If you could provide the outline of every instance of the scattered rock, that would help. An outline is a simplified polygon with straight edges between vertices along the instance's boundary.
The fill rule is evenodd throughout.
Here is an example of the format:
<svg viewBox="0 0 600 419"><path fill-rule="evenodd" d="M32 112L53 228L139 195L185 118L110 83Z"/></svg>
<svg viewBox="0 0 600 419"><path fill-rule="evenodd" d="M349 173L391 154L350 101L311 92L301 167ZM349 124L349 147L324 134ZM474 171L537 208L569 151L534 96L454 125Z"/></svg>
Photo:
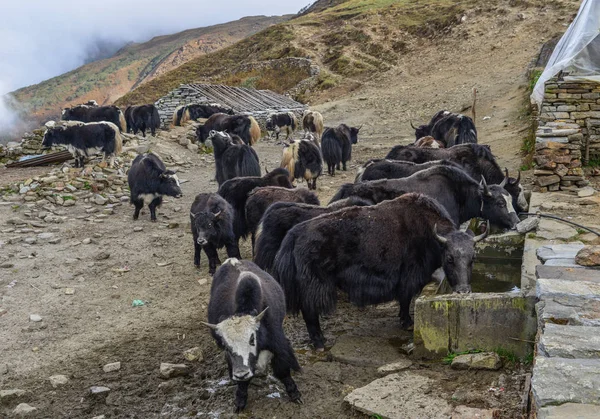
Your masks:
<svg viewBox="0 0 600 419"><path fill-rule="evenodd" d="M581 249L577 254L575 258L576 263L583 266L600 266L600 245L595 245L593 246L587 246Z"/></svg>
<svg viewBox="0 0 600 419"><path fill-rule="evenodd" d="M22 398L28 394L25 390L17 389L9 389L7 390L0 390L0 405L2 405L13 401Z"/></svg>
<svg viewBox="0 0 600 419"><path fill-rule="evenodd" d="M0 375L4 375L8 373L8 364L0 364Z"/></svg>
<svg viewBox="0 0 600 419"><path fill-rule="evenodd" d="M94 259L97 261L105 260L109 258L110 256L110 254L106 252L101 252L95 256Z"/></svg>
<svg viewBox="0 0 600 419"><path fill-rule="evenodd" d="M174 229L179 227L179 223L175 222L172 222L168 224L168 228L170 229Z"/></svg>
<svg viewBox="0 0 600 419"><path fill-rule="evenodd" d="M109 200L101 195L97 194L93 197L92 201L97 205L105 205L108 201Z"/></svg>
<svg viewBox="0 0 600 419"><path fill-rule="evenodd" d="M537 217L529 217L517 224L516 228L518 233L523 234L524 234L537 228L541 220Z"/></svg>
<svg viewBox="0 0 600 419"><path fill-rule="evenodd" d="M203 354L200 348L199 347L195 347L189 349L185 351L184 352L183 354L186 359L187 360L191 362L196 361L200 362L203 361Z"/></svg>
<svg viewBox="0 0 600 419"><path fill-rule="evenodd" d="M42 317L40 315L36 314L30 314L29 319L32 322L40 322L42 321Z"/></svg>
<svg viewBox="0 0 600 419"><path fill-rule="evenodd" d="M168 379L180 376L187 375L188 373L188 366L184 364L179 364L161 363L160 368L160 373L161 377Z"/></svg>
<svg viewBox="0 0 600 419"><path fill-rule="evenodd" d="M23 241L28 244L35 244L37 241L38 240L34 237L26 237Z"/></svg>
<svg viewBox="0 0 600 419"><path fill-rule="evenodd" d="M139 232L143 231L143 227L139 226L135 227L134 227L133 231L135 232Z"/></svg>
<svg viewBox="0 0 600 419"><path fill-rule="evenodd" d="M452 361L451 367L454 369L473 369L498 370L502 365L501 358L494 352L484 352L486 353L465 354L456 356Z"/></svg>
<svg viewBox="0 0 600 419"><path fill-rule="evenodd" d="M500 412L496 409L483 409L475 408L464 406L457 406L454 411L452 415L451 419L493 419L501 416L499 414Z"/></svg>
<svg viewBox="0 0 600 419"><path fill-rule="evenodd" d="M370 416L375 415L383 419L402 419L416 417L430 418L449 417L452 410L451 406L440 396L431 391L434 381L427 377L408 372L404 372L388 375L372 382L364 387L356 389L344 398L352 407Z"/></svg>
<svg viewBox="0 0 600 419"><path fill-rule="evenodd" d="M13 414L17 415L18 416L26 416L38 410L36 408L25 403L21 403L13 410Z"/></svg>
<svg viewBox="0 0 600 419"><path fill-rule="evenodd" d="M578 191L577 195L581 198L593 196L595 193L596 192L594 188L589 186L583 188Z"/></svg>
<svg viewBox="0 0 600 419"><path fill-rule="evenodd" d="M49 239L48 242L50 244L59 244L61 242L61 238L59 237L54 237L56 238Z"/></svg>
<svg viewBox="0 0 600 419"><path fill-rule="evenodd" d="M49 377L49 380L51 384L54 388L67 384L69 380L67 376L58 374L60 375L54 375Z"/></svg>
<svg viewBox="0 0 600 419"><path fill-rule="evenodd" d="M66 288L65 291L65 295L74 295L75 293L75 289L73 288Z"/></svg>
<svg viewBox="0 0 600 419"><path fill-rule="evenodd" d="M51 240L55 238L55 234L54 233L46 232L45 233L41 233L37 235L37 238L41 240L47 240L45 241Z"/></svg>
<svg viewBox="0 0 600 419"><path fill-rule="evenodd" d="M91 396L94 397L106 397L110 391L110 388L102 386L92 386L89 391Z"/></svg>
<svg viewBox="0 0 600 419"><path fill-rule="evenodd" d="M91 238L86 238L82 240L82 242L84 245L88 245L89 244L92 242Z"/></svg>
<svg viewBox="0 0 600 419"><path fill-rule="evenodd" d="M191 141L188 139L184 137L182 138L180 138L178 142L179 142L179 144L185 147L186 147L191 144Z"/></svg>
<svg viewBox="0 0 600 419"><path fill-rule="evenodd" d="M14 267L14 264L9 262L5 262L1 264L0 263L0 268L9 269Z"/></svg>
<svg viewBox="0 0 600 419"><path fill-rule="evenodd" d="M396 373L403 370L407 369L412 366L413 362L408 359L404 358L395 362L382 366L377 369L378 373L382 375L387 375L392 373Z"/></svg>
<svg viewBox="0 0 600 419"><path fill-rule="evenodd" d="M113 362L115 363L110 363L103 366L103 370L106 374L107 373L118 371L121 369L121 363L119 362Z"/></svg>

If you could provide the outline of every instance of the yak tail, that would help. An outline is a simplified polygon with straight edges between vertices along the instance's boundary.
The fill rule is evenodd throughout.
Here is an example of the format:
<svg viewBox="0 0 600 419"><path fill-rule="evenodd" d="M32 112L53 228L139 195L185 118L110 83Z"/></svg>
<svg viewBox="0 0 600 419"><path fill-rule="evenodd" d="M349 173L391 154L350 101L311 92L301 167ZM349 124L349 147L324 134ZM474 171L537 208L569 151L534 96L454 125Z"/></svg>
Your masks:
<svg viewBox="0 0 600 419"><path fill-rule="evenodd" d="M457 139L456 144L477 143L477 132L473 121L470 117L466 116L462 116L458 124L458 128Z"/></svg>
<svg viewBox="0 0 600 419"><path fill-rule="evenodd" d="M321 141L324 129L324 123L322 113L321 115L318 111L313 113L314 117L314 123L316 134L317 132L318 141Z"/></svg>
<svg viewBox="0 0 600 419"><path fill-rule="evenodd" d="M288 114L291 120L291 127L293 133L297 128L298 126L298 121L295 114L294 113L290 111Z"/></svg>
<svg viewBox="0 0 600 419"><path fill-rule="evenodd" d="M172 118L172 125L174 126L178 126L180 122L181 113L180 112L185 105L181 105L176 108L175 109Z"/></svg>
<svg viewBox="0 0 600 419"><path fill-rule="evenodd" d="M158 128L160 127L160 116L156 107L153 107L153 111L151 117L151 127Z"/></svg>
<svg viewBox="0 0 600 419"><path fill-rule="evenodd" d="M239 176L243 177L250 176L261 176L261 171L259 161L257 156L250 147L242 146L242 153L240 161L239 172Z"/></svg>
<svg viewBox="0 0 600 419"><path fill-rule="evenodd" d="M114 127L118 129L113 129L115 132L115 155L118 155L122 153L123 149L123 142L121 134L118 128L119 127Z"/></svg>
<svg viewBox="0 0 600 419"><path fill-rule="evenodd" d="M120 131L125 132L127 132L127 125L126 120L124 114L120 109L119 112L119 127Z"/></svg>
<svg viewBox="0 0 600 419"><path fill-rule="evenodd" d="M335 137L333 130L329 130L328 132L322 140L321 145L323 158L328 165L335 165L339 163L342 159L342 151L340 146L338 142Z"/></svg>
<svg viewBox="0 0 600 419"><path fill-rule="evenodd" d="M363 165L358 169L357 174L355 178L355 183L359 183L363 181L362 180L366 167Z"/></svg>
<svg viewBox="0 0 600 419"><path fill-rule="evenodd" d="M182 126L187 122L190 120L190 112L188 108L186 107L182 114L180 121L180 125Z"/></svg>
<svg viewBox="0 0 600 419"><path fill-rule="evenodd" d="M252 116L247 116L250 120L250 127L249 131L250 135L249 143L251 146L257 143L259 140L261 136L261 131L259 126L257 122Z"/></svg>
<svg viewBox="0 0 600 419"><path fill-rule="evenodd" d="M295 166L298 159L298 143L294 142L283 149L282 159L280 167L287 169L290 174L290 182L295 178Z"/></svg>
<svg viewBox="0 0 600 419"><path fill-rule="evenodd" d="M273 276L281 286L285 295L287 312L294 314L298 314L302 307L302 297L298 285L298 274L295 255L295 243L296 235L291 231L285 237L281 246L275 257L273 264Z"/></svg>

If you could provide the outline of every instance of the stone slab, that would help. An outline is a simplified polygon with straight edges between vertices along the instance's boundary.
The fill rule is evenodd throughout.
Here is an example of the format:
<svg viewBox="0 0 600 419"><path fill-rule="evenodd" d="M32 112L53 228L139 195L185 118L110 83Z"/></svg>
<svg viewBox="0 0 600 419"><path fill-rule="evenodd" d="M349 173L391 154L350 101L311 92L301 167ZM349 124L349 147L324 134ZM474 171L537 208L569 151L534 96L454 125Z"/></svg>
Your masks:
<svg viewBox="0 0 600 419"><path fill-rule="evenodd" d="M552 240L567 240L572 238L578 235L578 231L574 228L564 224L557 221L546 219L542 219L539 224L536 236L543 239Z"/></svg>
<svg viewBox="0 0 600 419"><path fill-rule="evenodd" d="M560 296L574 296L598 299L600 299L600 284L584 281L573 281L554 279L539 278L537 282L536 291L537 298L544 299Z"/></svg>
<svg viewBox="0 0 600 419"><path fill-rule="evenodd" d="M538 257L541 261L545 262L552 259L574 259L578 252L586 246L582 243L570 243L568 244L563 244L545 245L538 248L536 253Z"/></svg>
<svg viewBox="0 0 600 419"><path fill-rule="evenodd" d="M410 372L401 372L378 379L363 387L354 390L343 399L353 407L353 408L368 415L376 415L383 419L428 418L449 417L453 409L445 400L431 391L434 381L427 377Z"/></svg>
<svg viewBox="0 0 600 419"><path fill-rule="evenodd" d="M574 258L557 258L555 259L550 259L544 263L547 266L553 266L570 267L574 268L575 267L580 266L576 263Z"/></svg>
<svg viewBox="0 0 600 419"><path fill-rule="evenodd" d="M589 359L600 358L600 336L599 329L591 326L574 326L553 324L549 323L545 327L542 335L538 343L538 356L565 358L570 358Z"/></svg>
<svg viewBox="0 0 600 419"><path fill-rule="evenodd" d="M432 359L444 357L450 352L462 352L475 348L485 351L494 351L501 348L511 351L521 358L531 353L531 345L526 342L534 339L537 329L535 317L535 298L512 293L473 293L471 294L446 294L433 297L421 297L416 300L415 311L414 341L415 345L414 356Z"/></svg>
<svg viewBox="0 0 600 419"><path fill-rule="evenodd" d="M347 335L342 335L336 341L335 345L331 348L330 353L335 361L357 366L370 366L379 367L395 361L402 356L400 348L390 343L388 339L377 337L371 337Z"/></svg>
<svg viewBox="0 0 600 419"><path fill-rule="evenodd" d="M536 268L536 277L539 278L556 279L580 281L588 281L598 283L600 283L600 270L594 269L589 269L578 266L577 268L573 267L550 266L544 265L538 265Z"/></svg>
<svg viewBox="0 0 600 419"><path fill-rule="evenodd" d="M594 359L571 359L536 357L532 378L532 387L533 401L537 410L546 406L570 403L600 404L600 360Z"/></svg>
<svg viewBox="0 0 600 419"><path fill-rule="evenodd" d="M484 353L465 354L456 356L452 361L451 368L456 369L474 369L493 370L497 370L501 368L502 362L497 353L493 352L486 352Z"/></svg>
<svg viewBox="0 0 600 419"><path fill-rule="evenodd" d="M551 298L540 301L536 306L538 322L541 327L549 323L564 325L579 326L589 326L600 327L600 300L586 298L573 296L556 296Z"/></svg>
<svg viewBox="0 0 600 419"><path fill-rule="evenodd" d="M484 409L476 408L465 406L457 406L452 414L451 419L494 419L500 417L500 411L496 409Z"/></svg>
<svg viewBox="0 0 600 419"><path fill-rule="evenodd" d="M381 375L387 375L392 373L396 373L403 370L407 369L411 367L413 363L410 359L406 358L402 358L392 363L379 367L377 371Z"/></svg>
<svg viewBox="0 0 600 419"><path fill-rule="evenodd" d="M537 413L537 419L597 419L600 415L600 406L591 404L567 403L559 406L550 406L540 409Z"/></svg>

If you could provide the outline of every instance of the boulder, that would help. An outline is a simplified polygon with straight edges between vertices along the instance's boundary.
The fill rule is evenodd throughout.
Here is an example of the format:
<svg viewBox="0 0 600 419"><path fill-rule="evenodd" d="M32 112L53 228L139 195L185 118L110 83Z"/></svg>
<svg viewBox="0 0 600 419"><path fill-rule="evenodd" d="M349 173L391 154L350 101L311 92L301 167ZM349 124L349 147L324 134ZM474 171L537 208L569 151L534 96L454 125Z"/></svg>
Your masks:
<svg viewBox="0 0 600 419"><path fill-rule="evenodd" d="M167 379L185 375L187 375L189 371L188 366L184 364L161 363L160 368L160 376Z"/></svg>
<svg viewBox="0 0 600 419"><path fill-rule="evenodd" d="M454 369L473 369L494 370L498 370L502 365L500 357L494 352L487 352L483 353L479 353L458 355L452 360L451 367Z"/></svg>
<svg viewBox="0 0 600 419"><path fill-rule="evenodd" d="M596 245L592 246L587 246L578 251L575 258L576 263L583 266L600 266L600 245Z"/></svg>

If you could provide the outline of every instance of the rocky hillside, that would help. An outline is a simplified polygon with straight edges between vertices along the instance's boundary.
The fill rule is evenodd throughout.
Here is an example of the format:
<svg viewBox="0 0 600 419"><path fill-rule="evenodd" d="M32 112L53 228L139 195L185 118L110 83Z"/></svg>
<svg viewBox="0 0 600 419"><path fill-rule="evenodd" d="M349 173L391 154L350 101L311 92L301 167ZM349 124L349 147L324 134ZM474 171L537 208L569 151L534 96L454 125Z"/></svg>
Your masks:
<svg viewBox="0 0 600 419"><path fill-rule="evenodd" d="M92 99L104 104L111 103L132 89L157 76L163 74L192 59L230 45L270 26L286 20L291 16L279 17L254 16L245 18L232 22L201 28L192 29L170 35L156 37L145 43L132 43L124 47L111 57L87 64L72 71L38 84L20 89L13 93L17 100L30 110L33 115L41 120L58 115L62 107Z"/></svg>

